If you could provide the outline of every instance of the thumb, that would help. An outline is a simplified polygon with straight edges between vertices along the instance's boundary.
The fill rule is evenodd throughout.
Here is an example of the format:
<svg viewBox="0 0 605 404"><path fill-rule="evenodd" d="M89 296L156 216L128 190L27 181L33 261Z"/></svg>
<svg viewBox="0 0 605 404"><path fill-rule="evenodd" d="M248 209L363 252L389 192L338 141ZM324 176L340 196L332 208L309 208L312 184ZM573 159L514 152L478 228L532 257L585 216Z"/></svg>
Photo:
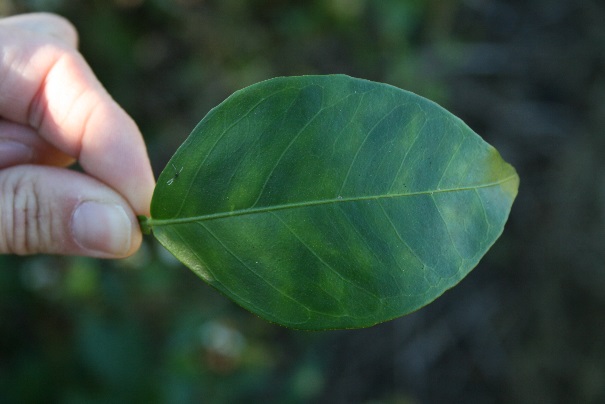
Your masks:
<svg viewBox="0 0 605 404"><path fill-rule="evenodd" d="M130 207L120 195L95 179L74 171L51 167L21 165L0 171L0 253L25 254L45 253L56 254L82 255L107 258L118 258L127 256L135 252L140 245L142 238L137 220Z"/></svg>

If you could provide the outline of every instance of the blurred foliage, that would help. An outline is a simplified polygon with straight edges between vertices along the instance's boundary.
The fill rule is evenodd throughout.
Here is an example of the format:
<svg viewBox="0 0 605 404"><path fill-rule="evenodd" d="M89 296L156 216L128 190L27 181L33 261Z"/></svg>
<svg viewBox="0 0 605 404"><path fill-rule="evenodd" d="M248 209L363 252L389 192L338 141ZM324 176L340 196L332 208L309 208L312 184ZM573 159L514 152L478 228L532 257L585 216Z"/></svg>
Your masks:
<svg viewBox="0 0 605 404"><path fill-rule="evenodd" d="M605 171L603 167L605 104L605 6L598 0L297 0L5 0L0 2L2 14L52 10L69 18L81 32L80 48L102 82L138 123L145 135L156 174L204 114L236 89L273 76L339 72L396 85L440 102L492 143L518 168L523 183L505 234L472 274L433 304L412 315L365 330L312 333L290 331L255 318L209 288L148 238L140 253L128 260L110 261L48 256L0 256L0 403L59 402L231 403L236 402L323 402L399 404L433 402L603 402L605 398L605 270Z"/></svg>

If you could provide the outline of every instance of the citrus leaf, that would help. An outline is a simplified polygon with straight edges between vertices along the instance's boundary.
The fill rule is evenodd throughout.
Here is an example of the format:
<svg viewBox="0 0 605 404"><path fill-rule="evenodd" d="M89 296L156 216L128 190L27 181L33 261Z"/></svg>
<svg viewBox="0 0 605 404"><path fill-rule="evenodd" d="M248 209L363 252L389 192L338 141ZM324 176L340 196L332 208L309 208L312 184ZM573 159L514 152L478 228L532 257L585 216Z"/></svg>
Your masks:
<svg viewBox="0 0 605 404"><path fill-rule="evenodd" d="M503 161L499 154L459 119L431 101L392 86L340 75L275 78L240 90L208 113L178 150L160 176L152 199L151 216L145 224L165 247L204 280L243 307L272 322L299 329L326 329L366 327L403 315L424 306L460 281L478 262L502 232L520 182L514 168Z"/></svg>

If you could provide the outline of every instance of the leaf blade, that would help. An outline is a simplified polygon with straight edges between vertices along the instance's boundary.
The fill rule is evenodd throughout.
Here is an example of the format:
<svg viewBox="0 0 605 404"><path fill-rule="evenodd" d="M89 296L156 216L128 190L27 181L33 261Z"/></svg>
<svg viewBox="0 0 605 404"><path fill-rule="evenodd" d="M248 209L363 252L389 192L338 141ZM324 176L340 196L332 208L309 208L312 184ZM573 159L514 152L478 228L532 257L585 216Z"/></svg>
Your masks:
<svg viewBox="0 0 605 404"><path fill-rule="evenodd" d="M285 326L310 329L364 327L394 318L426 305L466 275L501 234L518 187L518 176L496 151L458 119L430 101L391 86L343 76L308 76L268 80L235 93L203 119L166 167L184 167L177 180L167 184L173 175L168 168L161 174L152 203L152 217L148 222L158 240L206 281L249 310Z"/></svg>

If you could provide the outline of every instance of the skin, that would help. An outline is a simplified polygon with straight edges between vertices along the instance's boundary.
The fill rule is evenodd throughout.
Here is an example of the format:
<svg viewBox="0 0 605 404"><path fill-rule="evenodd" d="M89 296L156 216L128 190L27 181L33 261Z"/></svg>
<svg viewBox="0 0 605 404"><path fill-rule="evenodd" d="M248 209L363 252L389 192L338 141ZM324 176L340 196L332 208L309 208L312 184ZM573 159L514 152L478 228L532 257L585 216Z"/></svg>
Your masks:
<svg viewBox="0 0 605 404"><path fill-rule="evenodd" d="M75 28L67 21L57 15L38 13L0 19L0 253L23 254L49 253L114 258L125 257L134 253L139 247L142 239L136 215L148 215L150 202L155 183L142 135L134 122L103 88L77 49L78 38ZM76 160L82 168L83 173L68 169Z"/></svg>

